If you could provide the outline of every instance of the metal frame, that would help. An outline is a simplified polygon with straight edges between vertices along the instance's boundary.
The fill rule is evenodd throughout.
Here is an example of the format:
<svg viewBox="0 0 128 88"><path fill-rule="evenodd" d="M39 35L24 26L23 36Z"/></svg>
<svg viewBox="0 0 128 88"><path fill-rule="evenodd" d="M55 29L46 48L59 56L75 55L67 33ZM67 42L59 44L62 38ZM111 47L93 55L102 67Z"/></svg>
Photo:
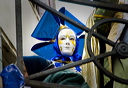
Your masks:
<svg viewBox="0 0 128 88"><path fill-rule="evenodd" d="M68 64L64 66L48 70L38 73L31 75L30 76L25 78L25 81L26 85L33 87L35 87L35 86L39 88L43 87L44 88L74 88L76 87L71 87L69 86L56 84L50 83L46 83L39 81L35 81L41 77L44 77L50 74L63 70L76 66L84 64L91 62L94 62L96 66L104 72L104 74L118 82L126 84L128 84L128 80L127 79L123 79L116 76L112 74L102 67L98 61L98 60L108 56L114 55L116 54L120 56L125 58L128 57L128 55L124 53L128 53L128 49L127 51L128 45L126 44L121 42L119 43L114 43L114 42L110 40L98 33L94 32L94 30L97 26L103 24L101 23L110 22L118 22L126 24L128 24L128 21L126 20L114 18L108 19L104 19L106 20L101 21L96 24L90 29L78 23L77 23L71 19L67 17L63 14L50 7L43 3L38 0L29 0L33 3L36 4L41 7L59 17L60 17L66 21L83 30L88 33L87 44L87 48L89 53L91 57L86 59L82 60L72 63ZM89 1L83 0L85 1L79 0L60 0L63 1L79 4L83 5L87 5L95 7L107 9L111 9L123 12L128 12L128 6L126 5L120 5L116 4L104 3L96 1ZM112 51L101 54L96 56L92 53L91 46L90 42L91 36L95 36L97 38L102 40L106 43L113 47L114 49ZM126 50L125 50L121 48L122 46L126 48Z"/></svg>
<svg viewBox="0 0 128 88"><path fill-rule="evenodd" d="M0 71L1 73L3 68L2 59L2 30L1 32L2 28L0 26Z"/></svg>
<svg viewBox="0 0 128 88"><path fill-rule="evenodd" d="M15 8L16 22L16 41L17 45L16 43L17 47L17 65L21 72L23 73L23 64L22 66L23 62L23 55L22 42L22 13L21 4L21 0L15 0Z"/></svg>
<svg viewBox="0 0 128 88"><path fill-rule="evenodd" d="M97 7L97 8L108 9L108 10L120 11L120 12L125 12L128 13L128 5L127 4L114 4L115 3L109 2L109 0L93 0L92 2L91 0L59 0L59 1L69 2L69 3L75 3L75 4L86 5L86 6ZM108 1L108 2L107 2Z"/></svg>

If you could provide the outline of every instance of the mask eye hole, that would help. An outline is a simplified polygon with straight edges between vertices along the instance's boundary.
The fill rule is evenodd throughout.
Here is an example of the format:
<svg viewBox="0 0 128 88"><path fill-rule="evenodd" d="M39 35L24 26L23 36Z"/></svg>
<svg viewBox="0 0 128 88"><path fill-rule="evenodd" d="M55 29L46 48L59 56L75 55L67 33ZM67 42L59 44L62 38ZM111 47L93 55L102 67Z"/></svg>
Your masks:
<svg viewBox="0 0 128 88"><path fill-rule="evenodd" d="M74 41L75 39L74 38L70 38L70 40Z"/></svg>
<svg viewBox="0 0 128 88"><path fill-rule="evenodd" d="M60 40L64 40L67 39L63 37L61 38L60 39Z"/></svg>

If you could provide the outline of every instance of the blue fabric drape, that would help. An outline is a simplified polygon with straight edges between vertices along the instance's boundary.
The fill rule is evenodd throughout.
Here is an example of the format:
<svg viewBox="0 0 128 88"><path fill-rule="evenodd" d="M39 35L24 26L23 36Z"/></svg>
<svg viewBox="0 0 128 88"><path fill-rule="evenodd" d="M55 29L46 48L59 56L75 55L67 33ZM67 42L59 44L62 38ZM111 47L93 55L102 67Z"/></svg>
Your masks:
<svg viewBox="0 0 128 88"><path fill-rule="evenodd" d="M2 78L3 84L3 88L20 88L24 86L24 77L22 73L20 71L16 65L12 64L11 64L7 66L2 70L2 71L0 75Z"/></svg>

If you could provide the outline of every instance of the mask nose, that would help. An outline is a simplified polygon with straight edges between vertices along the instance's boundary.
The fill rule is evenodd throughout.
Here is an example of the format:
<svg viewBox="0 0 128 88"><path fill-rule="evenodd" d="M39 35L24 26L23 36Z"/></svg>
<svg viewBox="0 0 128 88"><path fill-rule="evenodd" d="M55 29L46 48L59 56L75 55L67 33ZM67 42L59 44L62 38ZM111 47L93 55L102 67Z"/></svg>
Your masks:
<svg viewBox="0 0 128 88"><path fill-rule="evenodd" d="M68 43L67 41L66 45L70 45L69 41Z"/></svg>
<svg viewBox="0 0 128 88"><path fill-rule="evenodd" d="M68 38L66 40L66 45L70 45L70 42Z"/></svg>

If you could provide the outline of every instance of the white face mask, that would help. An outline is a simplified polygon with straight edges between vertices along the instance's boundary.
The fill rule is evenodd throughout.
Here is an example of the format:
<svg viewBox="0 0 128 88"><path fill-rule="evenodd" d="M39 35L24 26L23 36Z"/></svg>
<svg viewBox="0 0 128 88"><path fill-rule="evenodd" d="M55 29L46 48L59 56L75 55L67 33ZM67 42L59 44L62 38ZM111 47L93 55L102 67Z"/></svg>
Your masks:
<svg viewBox="0 0 128 88"><path fill-rule="evenodd" d="M69 29L65 29L61 30L58 36L58 43L61 54L65 56L71 56L73 53L76 46L76 35L73 30Z"/></svg>

